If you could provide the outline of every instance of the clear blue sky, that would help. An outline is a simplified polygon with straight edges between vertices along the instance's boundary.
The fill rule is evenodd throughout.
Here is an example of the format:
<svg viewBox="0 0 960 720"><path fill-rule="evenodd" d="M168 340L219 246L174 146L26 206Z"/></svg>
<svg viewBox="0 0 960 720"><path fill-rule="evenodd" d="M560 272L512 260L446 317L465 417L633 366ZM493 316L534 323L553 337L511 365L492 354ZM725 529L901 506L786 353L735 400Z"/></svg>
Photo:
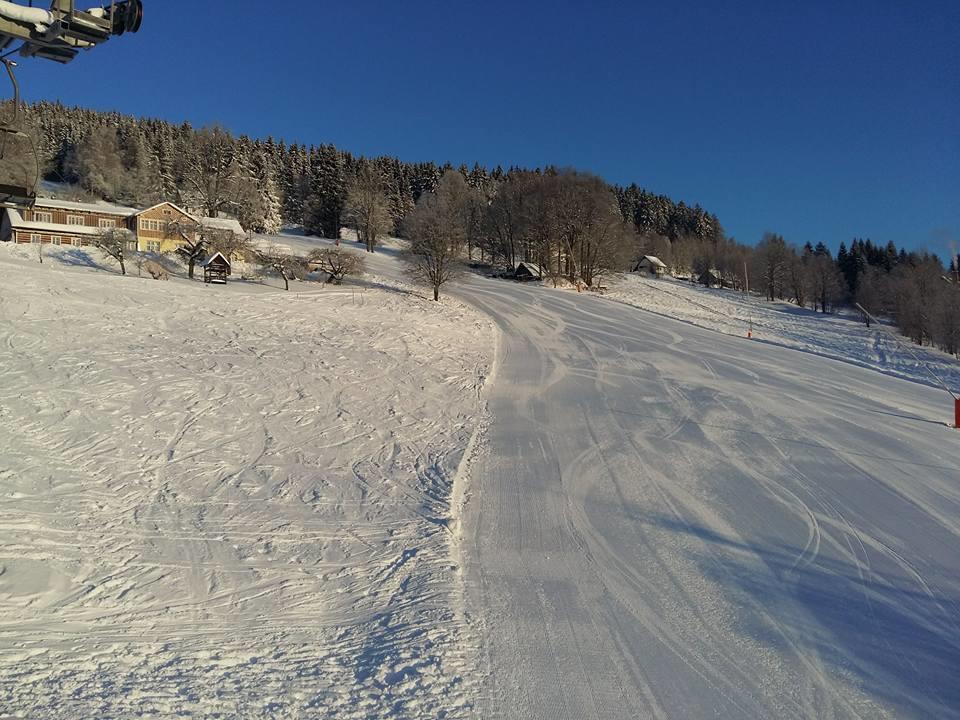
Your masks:
<svg viewBox="0 0 960 720"><path fill-rule="evenodd" d="M951 236L960 242L960 4L959 0L764 1L658 2L419 2L253 2L145 0L146 16L140 35L122 37L64 67L24 60L21 73L27 99L59 99L67 103L202 124L219 122L235 132L307 143L331 142L354 153L395 155L404 159L529 166L552 164L594 171L615 183L636 183L716 212L730 235L754 243L767 228L795 243L825 241L833 247L855 235L943 252Z"/></svg>

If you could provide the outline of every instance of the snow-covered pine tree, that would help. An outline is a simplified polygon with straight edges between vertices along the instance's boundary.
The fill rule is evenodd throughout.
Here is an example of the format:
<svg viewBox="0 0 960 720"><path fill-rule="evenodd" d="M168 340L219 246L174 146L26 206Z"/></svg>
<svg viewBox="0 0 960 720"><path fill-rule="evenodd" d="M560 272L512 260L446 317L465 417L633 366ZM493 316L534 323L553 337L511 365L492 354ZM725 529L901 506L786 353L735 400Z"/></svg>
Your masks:
<svg viewBox="0 0 960 720"><path fill-rule="evenodd" d="M346 193L346 182L343 157L333 145L323 145L317 148L311 160L310 191L306 205L303 224L306 232L328 238L339 238Z"/></svg>
<svg viewBox="0 0 960 720"><path fill-rule="evenodd" d="M256 212L251 223L244 226L252 228L255 232L267 234L275 234L279 232L282 226L282 220L281 213L282 209L280 197L275 178L274 166L270 157L269 148L258 144L255 148L251 158L252 172L257 182L257 193Z"/></svg>

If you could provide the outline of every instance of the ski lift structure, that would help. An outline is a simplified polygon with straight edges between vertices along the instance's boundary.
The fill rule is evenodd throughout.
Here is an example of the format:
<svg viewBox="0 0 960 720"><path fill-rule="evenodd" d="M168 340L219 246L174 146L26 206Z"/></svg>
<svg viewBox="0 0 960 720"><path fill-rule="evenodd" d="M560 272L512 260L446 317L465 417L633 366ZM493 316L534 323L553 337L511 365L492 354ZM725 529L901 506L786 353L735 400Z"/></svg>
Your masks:
<svg viewBox="0 0 960 720"><path fill-rule="evenodd" d="M83 10L76 9L74 0L53 0L48 10L4 0L0 0L0 62L12 86L12 100L0 112L0 208L28 209L33 206L40 178L39 157L32 137L25 129L20 88L14 71L16 64L10 57L16 53L25 58L37 57L65 64L70 62L83 50L91 49L115 36L139 31L143 17L142 0L124 0L102 3L100 7Z"/></svg>

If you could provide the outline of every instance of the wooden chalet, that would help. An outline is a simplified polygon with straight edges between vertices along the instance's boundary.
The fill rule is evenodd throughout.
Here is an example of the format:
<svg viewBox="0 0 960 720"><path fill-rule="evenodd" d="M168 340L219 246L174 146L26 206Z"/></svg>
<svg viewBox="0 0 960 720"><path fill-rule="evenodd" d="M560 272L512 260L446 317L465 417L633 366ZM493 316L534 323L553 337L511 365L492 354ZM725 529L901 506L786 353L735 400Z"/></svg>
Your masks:
<svg viewBox="0 0 960 720"><path fill-rule="evenodd" d="M217 252L201 263L204 275L204 282L208 284L226 284L228 278L231 274L231 263L222 253Z"/></svg>
<svg viewBox="0 0 960 720"><path fill-rule="evenodd" d="M90 245L103 230L111 228L127 228L132 234L129 250L158 254L172 252L184 244L183 233L191 234L196 227L212 228L244 235L244 231L236 220L221 218L199 218L170 202L164 202L145 209L139 209L105 203L86 203L40 198L30 210L5 209L0 217L0 241L23 243L81 246Z"/></svg>
<svg viewBox="0 0 960 720"><path fill-rule="evenodd" d="M88 246L104 229L128 227L128 218L137 211L132 208L104 203L83 203L46 199L38 199L34 207L28 210L6 209L0 225L0 240L21 243L80 246Z"/></svg>

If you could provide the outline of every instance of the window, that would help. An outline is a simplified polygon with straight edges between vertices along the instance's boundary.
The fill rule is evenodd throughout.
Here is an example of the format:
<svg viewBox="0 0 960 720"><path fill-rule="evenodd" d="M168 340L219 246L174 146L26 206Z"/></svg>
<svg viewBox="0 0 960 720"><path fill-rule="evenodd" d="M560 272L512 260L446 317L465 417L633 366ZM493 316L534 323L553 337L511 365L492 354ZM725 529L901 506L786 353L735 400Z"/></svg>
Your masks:
<svg viewBox="0 0 960 720"><path fill-rule="evenodd" d="M104 229L112 228L116 227L116 221L112 219L99 218L98 223L99 228Z"/></svg>
<svg viewBox="0 0 960 720"><path fill-rule="evenodd" d="M161 249L161 243L157 241L149 241L146 246L147 248L147 252L152 253L160 253Z"/></svg>
<svg viewBox="0 0 960 720"><path fill-rule="evenodd" d="M79 248L82 244L82 239L78 237L73 239L73 245Z"/></svg>
<svg viewBox="0 0 960 720"><path fill-rule="evenodd" d="M39 234L31 234L30 237L30 242L33 244L38 244L42 242L42 236Z"/></svg>
<svg viewBox="0 0 960 720"><path fill-rule="evenodd" d="M67 215L67 225L72 226L85 226L85 220L83 216L75 215Z"/></svg>
<svg viewBox="0 0 960 720"><path fill-rule="evenodd" d="M46 212L34 211L33 218L35 222L44 223L52 223L53 219L52 213Z"/></svg>
<svg viewBox="0 0 960 720"><path fill-rule="evenodd" d="M138 244L136 240L132 241L125 241L125 250L129 252L136 252L138 249Z"/></svg>
<svg viewBox="0 0 960 720"><path fill-rule="evenodd" d="M140 219L140 226L141 230L153 231L154 232L159 232L163 230L163 225L162 221L153 219Z"/></svg>
<svg viewBox="0 0 960 720"><path fill-rule="evenodd" d="M60 246L62 241L60 236L52 236L52 244L56 246Z"/></svg>

